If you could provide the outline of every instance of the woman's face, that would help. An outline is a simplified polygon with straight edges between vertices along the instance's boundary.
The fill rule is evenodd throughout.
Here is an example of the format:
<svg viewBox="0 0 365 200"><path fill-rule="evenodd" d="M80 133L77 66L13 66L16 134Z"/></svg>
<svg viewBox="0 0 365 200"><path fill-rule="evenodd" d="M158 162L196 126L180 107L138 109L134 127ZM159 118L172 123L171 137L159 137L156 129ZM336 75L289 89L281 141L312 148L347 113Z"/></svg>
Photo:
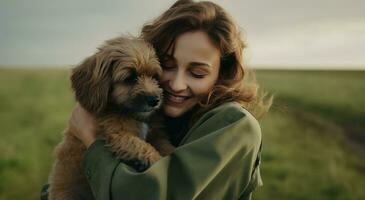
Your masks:
<svg viewBox="0 0 365 200"><path fill-rule="evenodd" d="M179 117L196 105L200 99L209 93L215 84L218 78L220 63L220 52L211 42L205 32L201 31L196 31L194 32L188 32L181 35L175 40L174 51L170 49L165 57L161 61L163 72L161 80L161 84L164 90L164 98L163 109L166 115L170 117Z"/></svg>

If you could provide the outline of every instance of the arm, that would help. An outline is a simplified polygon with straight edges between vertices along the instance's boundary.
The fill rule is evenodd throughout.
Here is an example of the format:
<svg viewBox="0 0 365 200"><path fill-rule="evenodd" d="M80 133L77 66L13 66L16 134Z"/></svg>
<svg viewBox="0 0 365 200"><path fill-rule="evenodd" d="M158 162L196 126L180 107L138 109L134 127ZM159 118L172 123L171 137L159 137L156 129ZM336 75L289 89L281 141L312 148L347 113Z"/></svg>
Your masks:
<svg viewBox="0 0 365 200"><path fill-rule="evenodd" d="M221 106L205 114L191 129L183 140L181 145L169 156L165 157L143 172L137 172L132 168L120 162L105 148L103 140L98 140L90 146L83 159L83 166L96 199L117 199L123 197L123 199L213 199L236 199L240 196L244 199L249 199L250 193L261 180L255 163L258 155L261 138L261 133L257 121L246 111L233 104L226 106Z"/></svg>

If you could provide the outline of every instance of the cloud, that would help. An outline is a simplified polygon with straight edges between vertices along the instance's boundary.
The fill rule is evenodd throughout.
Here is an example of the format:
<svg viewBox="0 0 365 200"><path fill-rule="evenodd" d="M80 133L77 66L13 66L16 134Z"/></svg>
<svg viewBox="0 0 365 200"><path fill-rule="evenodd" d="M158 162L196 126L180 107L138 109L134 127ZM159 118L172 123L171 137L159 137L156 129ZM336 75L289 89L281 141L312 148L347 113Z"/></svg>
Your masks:
<svg viewBox="0 0 365 200"><path fill-rule="evenodd" d="M286 28L279 31L272 32L256 37L251 37L249 43L252 52L255 52L251 59L252 65L265 65L288 66L309 65L313 66L317 65L334 66L363 65L365 62L364 54L365 50L365 18L354 21L322 21L309 23Z"/></svg>
<svg viewBox="0 0 365 200"><path fill-rule="evenodd" d="M243 28L249 45L247 59L250 65L296 66L315 65L353 65L362 66L365 70L365 57L362 52L365 52L365 27L364 23L365 15L363 11L365 1L359 0L317 0L298 1L286 0L274 1L234 0L214 0L231 14L239 25ZM127 1L113 0L104 1L94 0L81 1L65 0L61 1L51 0L37 0L25 1L0 1L0 65L71 65L76 64L94 52L99 45L105 40L123 33L129 32L136 35L143 24L160 14L172 4L175 0L156 0L152 1L132 0Z"/></svg>

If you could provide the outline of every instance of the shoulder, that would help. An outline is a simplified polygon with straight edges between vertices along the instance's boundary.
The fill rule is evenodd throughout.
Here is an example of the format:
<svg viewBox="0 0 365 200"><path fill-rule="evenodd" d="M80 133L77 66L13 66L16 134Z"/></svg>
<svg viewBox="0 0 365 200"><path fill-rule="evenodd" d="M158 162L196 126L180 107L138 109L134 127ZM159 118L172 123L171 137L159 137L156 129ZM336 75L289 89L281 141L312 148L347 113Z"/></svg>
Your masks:
<svg viewBox="0 0 365 200"><path fill-rule="evenodd" d="M228 102L218 106L205 114L208 115L217 115L221 117L225 118L225 120L233 121L238 120L244 117L247 117L256 121L256 120L251 113L244 108L243 109L242 105L237 102Z"/></svg>
<svg viewBox="0 0 365 200"><path fill-rule="evenodd" d="M237 102L227 102L209 111L202 116L198 121L194 123L193 127L189 130L188 134L189 136L185 138L191 141L190 139L194 140L203 136L214 134L219 134L249 141L250 144L259 145L261 142L261 130L260 126L258 122L252 114L244 108Z"/></svg>
<svg viewBox="0 0 365 200"><path fill-rule="evenodd" d="M209 111L205 114L203 115L199 121L204 122L214 122L219 120L221 121L225 121L228 123L233 123L244 124L249 125L252 129L259 130L260 130L260 126L258 122L254 116L240 104L237 102L227 102Z"/></svg>
<svg viewBox="0 0 365 200"><path fill-rule="evenodd" d="M247 137L251 136L254 141L255 139L257 144L257 142L261 143L261 129L259 123L255 117L247 110L240 104L237 102L227 102L211 110L215 116L216 117L226 121L226 122L231 123L228 125L236 127L234 130L238 132L243 136Z"/></svg>

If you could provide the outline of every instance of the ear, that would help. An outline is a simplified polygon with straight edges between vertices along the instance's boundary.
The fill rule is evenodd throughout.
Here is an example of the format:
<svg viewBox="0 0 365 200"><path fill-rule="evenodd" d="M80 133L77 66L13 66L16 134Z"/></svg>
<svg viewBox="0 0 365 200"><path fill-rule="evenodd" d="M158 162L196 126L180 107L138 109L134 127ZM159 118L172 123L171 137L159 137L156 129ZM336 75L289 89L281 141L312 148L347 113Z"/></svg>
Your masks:
<svg viewBox="0 0 365 200"><path fill-rule="evenodd" d="M76 99L86 110L93 114L97 115L101 113L106 107L108 102L108 98L111 85L111 69L109 66L110 63L104 63L102 58L99 58L98 53L86 59L79 65L72 70L71 80L73 91L74 89Z"/></svg>

